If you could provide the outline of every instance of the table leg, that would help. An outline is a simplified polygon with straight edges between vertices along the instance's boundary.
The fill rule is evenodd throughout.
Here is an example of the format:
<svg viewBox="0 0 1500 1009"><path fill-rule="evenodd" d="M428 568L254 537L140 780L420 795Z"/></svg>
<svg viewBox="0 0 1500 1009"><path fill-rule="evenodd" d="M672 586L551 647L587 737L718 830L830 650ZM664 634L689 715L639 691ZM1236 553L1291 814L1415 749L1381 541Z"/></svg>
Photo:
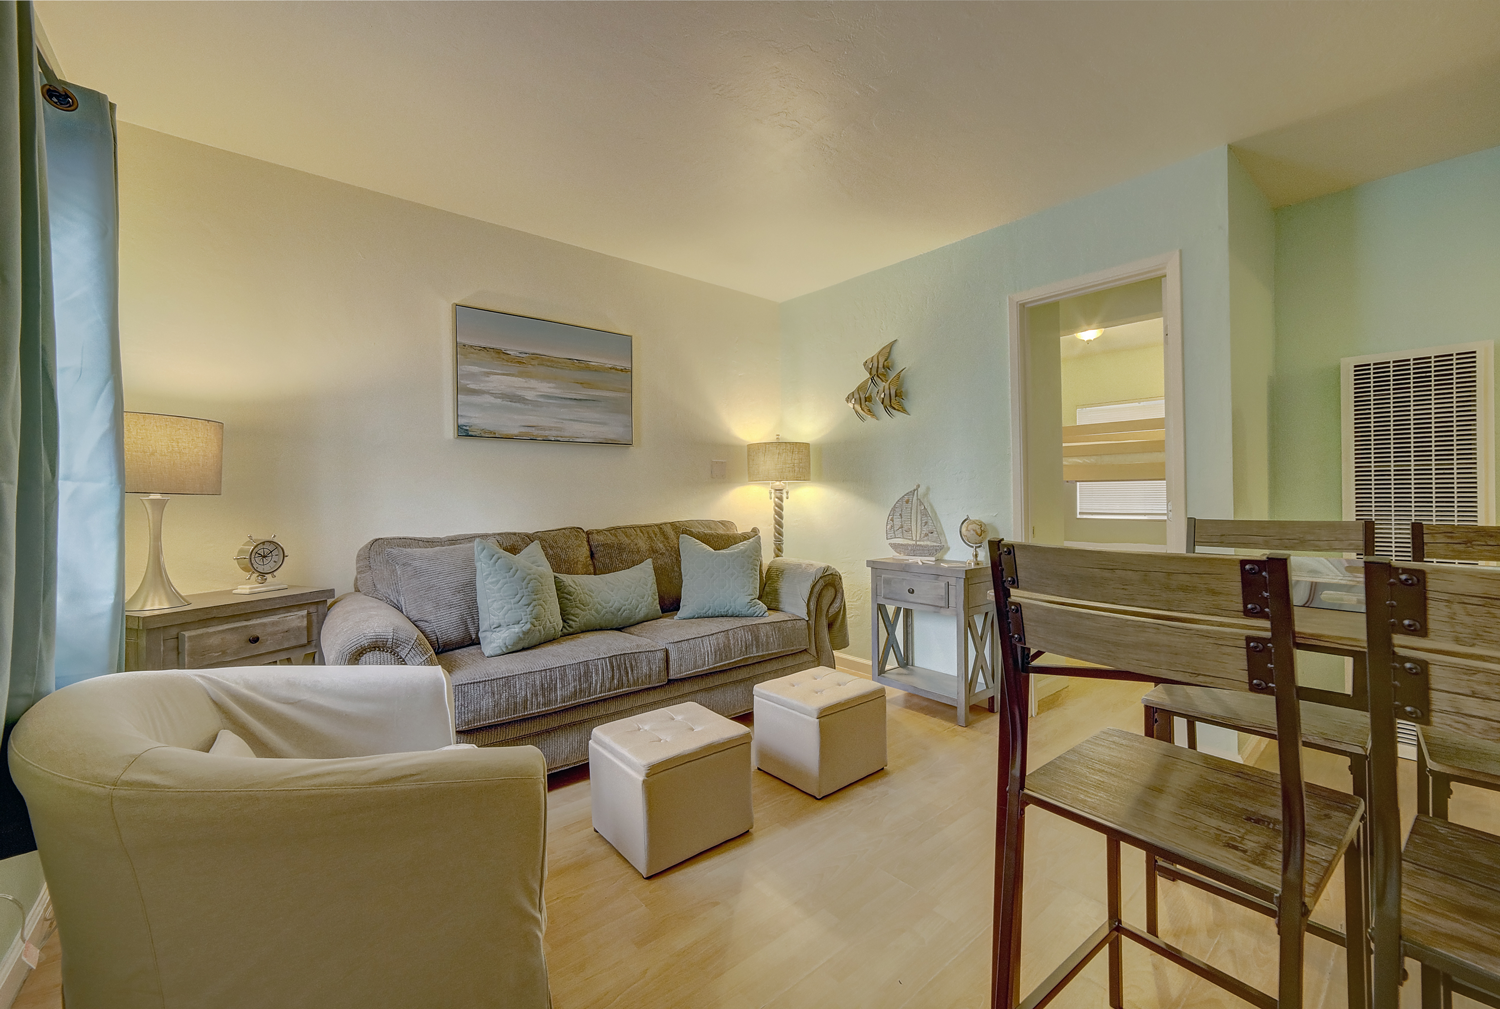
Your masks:
<svg viewBox="0 0 1500 1009"><path fill-rule="evenodd" d="M968 639L969 630L966 610L959 608L956 613L957 635L956 641L957 649L956 657L957 661L957 725L967 727L970 701L970 669Z"/></svg>

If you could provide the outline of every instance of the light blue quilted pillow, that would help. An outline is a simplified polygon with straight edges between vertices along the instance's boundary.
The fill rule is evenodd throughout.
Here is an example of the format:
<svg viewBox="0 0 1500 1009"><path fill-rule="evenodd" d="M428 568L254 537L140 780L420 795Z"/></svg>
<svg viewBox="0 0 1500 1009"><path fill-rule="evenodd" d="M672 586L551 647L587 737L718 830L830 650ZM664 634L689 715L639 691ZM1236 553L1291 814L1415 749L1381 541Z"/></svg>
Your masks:
<svg viewBox="0 0 1500 1009"><path fill-rule="evenodd" d="M761 568L761 543L758 535L721 550L715 550L689 535L681 535L679 539L682 571L682 597L677 619L730 616L761 617L768 615L768 608L759 600Z"/></svg>
<svg viewBox="0 0 1500 1009"><path fill-rule="evenodd" d="M557 574L553 576L562 617L562 635L568 635L593 630L622 628L661 617L653 562L648 559L635 566L620 571L599 575L579 575Z"/></svg>
<svg viewBox="0 0 1500 1009"><path fill-rule="evenodd" d="M484 654L491 657L528 648L560 637L562 620L552 571L539 542L534 542L513 556L487 540L478 539L474 542L480 645Z"/></svg>

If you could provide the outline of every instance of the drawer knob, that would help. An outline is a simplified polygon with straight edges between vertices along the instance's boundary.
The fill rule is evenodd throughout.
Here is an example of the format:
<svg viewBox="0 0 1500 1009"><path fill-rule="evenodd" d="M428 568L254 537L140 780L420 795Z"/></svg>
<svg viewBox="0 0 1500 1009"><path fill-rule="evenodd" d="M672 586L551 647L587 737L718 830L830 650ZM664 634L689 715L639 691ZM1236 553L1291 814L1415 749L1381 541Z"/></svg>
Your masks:
<svg viewBox="0 0 1500 1009"><path fill-rule="evenodd" d="M913 595L915 591L913 586L908 588L908 593Z"/></svg>
<svg viewBox="0 0 1500 1009"><path fill-rule="evenodd" d="M260 637L258 634L249 636L248 641L251 644L256 644L260 642Z"/></svg>

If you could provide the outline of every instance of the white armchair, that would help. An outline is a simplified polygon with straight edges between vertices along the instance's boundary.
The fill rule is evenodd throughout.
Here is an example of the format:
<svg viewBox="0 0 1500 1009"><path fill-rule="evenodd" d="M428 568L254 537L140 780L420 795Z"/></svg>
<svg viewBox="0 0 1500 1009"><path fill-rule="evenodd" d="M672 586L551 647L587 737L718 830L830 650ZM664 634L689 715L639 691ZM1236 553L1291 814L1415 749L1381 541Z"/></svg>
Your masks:
<svg viewBox="0 0 1500 1009"><path fill-rule="evenodd" d="M225 1009L467 1006L542 1009L550 1004L543 951L546 800L545 761L534 747L438 750L454 740L450 688L438 667L275 667L112 674L69 686L44 699L25 715L12 735L9 764L30 811L63 942L64 993L70 1009ZM254 759L207 753L222 728L249 743Z"/></svg>

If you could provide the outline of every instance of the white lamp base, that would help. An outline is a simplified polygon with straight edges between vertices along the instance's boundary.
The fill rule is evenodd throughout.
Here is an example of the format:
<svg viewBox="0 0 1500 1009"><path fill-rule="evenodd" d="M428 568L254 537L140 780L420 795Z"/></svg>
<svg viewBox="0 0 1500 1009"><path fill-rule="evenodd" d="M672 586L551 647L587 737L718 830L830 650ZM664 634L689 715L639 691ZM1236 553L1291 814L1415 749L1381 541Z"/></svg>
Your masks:
<svg viewBox="0 0 1500 1009"><path fill-rule="evenodd" d="M141 498L148 515L149 537L146 569L139 587L126 602L125 609L135 611L172 609L190 605L190 601L175 589L166 571L162 543L163 514L170 497L152 493Z"/></svg>

